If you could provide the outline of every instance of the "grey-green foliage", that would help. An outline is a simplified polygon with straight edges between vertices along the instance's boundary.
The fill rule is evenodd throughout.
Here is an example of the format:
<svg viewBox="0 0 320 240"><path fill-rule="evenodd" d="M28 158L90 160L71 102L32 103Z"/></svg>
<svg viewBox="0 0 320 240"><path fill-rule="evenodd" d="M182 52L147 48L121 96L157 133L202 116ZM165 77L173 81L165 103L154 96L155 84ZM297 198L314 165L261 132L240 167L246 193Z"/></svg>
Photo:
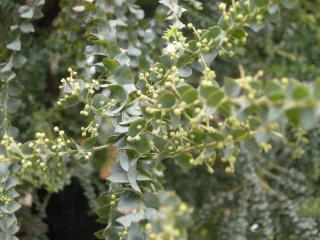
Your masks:
<svg viewBox="0 0 320 240"><path fill-rule="evenodd" d="M223 225L228 225L228 228L221 228L218 233L221 239L226 239L226 240L231 238L237 240L245 240L247 235L247 232L249 228L248 224L249 224L247 216L248 216L248 193L244 192L240 192L240 194L236 196L238 199L236 206L237 207L235 210L227 211L224 212L224 216L222 222Z"/></svg>
<svg viewBox="0 0 320 240"><path fill-rule="evenodd" d="M1 179L0 184L0 193L1 203L0 208L1 212L0 227L0 237L3 239L13 240L16 239L15 235L19 229L17 225L17 220L15 214L16 211L20 208L20 204L15 200L19 195L15 189L15 187L18 183L16 179L11 176L12 173L17 166L7 163L0 163L0 175Z"/></svg>
<svg viewBox="0 0 320 240"><path fill-rule="evenodd" d="M3 196L9 196L12 205L18 194L13 190L18 178L22 193L28 192L26 185L57 192L67 185L72 176L78 177L91 207L97 209L98 221L107 224L96 236L102 239L200 239L316 239L319 235L319 217L314 203L319 197L317 186L319 161L317 128L319 115L320 83L315 77L319 67L314 56L318 48L309 49L310 45L317 42L319 16L314 10L320 2L309 3L290 0L253 0L229 1L225 4L217 1L188 1L162 0L155 11L154 18L146 19L143 11L134 0L94 1L60 1L61 11L47 31L34 28L33 18L41 17L40 9L45 1L30 1L34 6L17 6L17 14L3 24L8 30L10 25L19 24L3 34L4 49L1 54L1 113L3 132L0 165L3 169L2 184L6 187ZM96 194L94 184L101 166L105 164L105 149L117 147L115 163L108 171L107 187L96 203L92 201ZM1 205L7 225L1 225L1 234L11 240L17 229L14 213L18 204L9 211L7 204L2 200ZM58 85L56 80L62 76L60 97L55 105L56 95L42 92ZM174 189L186 204L172 192L166 192L162 189ZM28 116L22 116L21 109L26 110ZM54 78L54 86L47 85Z"/></svg>
<svg viewBox="0 0 320 240"><path fill-rule="evenodd" d="M41 17L40 7L45 3L41 1L31 1L29 5L20 5L13 3L2 2L3 11L13 12L13 9L19 12L19 18L14 20L14 22L9 22L12 33L8 33L8 39L12 39L5 45L8 51L3 53L7 57L4 62L2 60L0 69L1 89L1 94L2 98L0 103L1 107L1 134L2 138L1 145L1 158L0 167L1 171L0 178L1 199L0 203L1 225L0 237L3 239L17 239L15 236L19 229L15 213L20 207L20 205L16 199L19 195L15 188L18 182L14 175L19 169L19 164L13 161L8 155L8 149L2 146L10 143L13 139L12 136L16 135L17 131L10 123L10 114L14 114L21 107L22 103L21 99L16 98L14 92L14 87L12 87L15 83L18 70L20 68L24 65L27 60L25 56L21 52L21 35L35 31L31 21L31 20Z"/></svg>
<svg viewBox="0 0 320 240"><path fill-rule="evenodd" d="M232 236L236 239L283 239L290 235L294 240L294 236L299 236L299 239L317 239L319 235L319 229L317 221L313 216L305 214L301 209L302 202L316 194L310 188L309 182L301 173L293 169L284 174L275 174L277 177L276 181L268 179L265 174L260 174L266 170L262 160L242 157L238 162L245 169L243 177L235 179L240 185L236 186L228 193L221 193L217 192L217 196L213 197L205 204L201 208L197 215L197 226L192 230L200 234L201 224L204 228L208 221L215 226L210 236L220 237L222 239L228 239ZM293 202L290 198L296 199ZM217 236L216 231L220 233ZM228 224L228 228L224 227Z"/></svg>
<svg viewBox="0 0 320 240"><path fill-rule="evenodd" d="M1 0L0 7L1 12L7 13L11 13L17 5L14 1L7 0L3 0L2 2Z"/></svg>
<svg viewBox="0 0 320 240"><path fill-rule="evenodd" d="M247 155L242 163L245 167L244 174L244 179L247 184L251 186L250 192L249 193L250 197L249 206L249 210L251 213L252 218L250 222L257 225L260 236L267 239L273 237L274 235L273 225L271 217L271 211L267 197L268 193L266 189L263 189L263 183L260 181L264 181L257 175L257 171L254 163L254 159L249 155Z"/></svg>

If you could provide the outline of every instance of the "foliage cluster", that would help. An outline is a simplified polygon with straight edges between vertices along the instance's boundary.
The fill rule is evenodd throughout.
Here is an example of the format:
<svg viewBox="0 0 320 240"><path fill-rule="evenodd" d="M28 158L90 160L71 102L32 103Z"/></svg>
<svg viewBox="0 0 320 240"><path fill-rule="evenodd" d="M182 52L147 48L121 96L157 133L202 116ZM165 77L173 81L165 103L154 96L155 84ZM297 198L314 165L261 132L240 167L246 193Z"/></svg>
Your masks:
<svg viewBox="0 0 320 240"><path fill-rule="evenodd" d="M133 0L60 0L58 15L48 24L43 21L52 2L43 0L11 1L5 0L0 3L1 20L0 51L0 117L1 123L0 169L0 239L12 240L24 233L26 239L46 239L43 232L28 228L41 224L51 194L60 191L75 177L79 179L90 206L98 214L98 221L105 224L105 228L95 234L100 239L154 240L215 239L285 239L318 240L320 235L320 202L318 185L320 174L319 141L320 89L318 53L319 29L319 1L271 0L206 1L184 0L137 1ZM105 165L107 152L116 152L114 161L108 169L106 183L100 183L98 175ZM36 189L45 189L49 195L43 199L39 199ZM156 6L145 13L141 7L147 7Z"/></svg>

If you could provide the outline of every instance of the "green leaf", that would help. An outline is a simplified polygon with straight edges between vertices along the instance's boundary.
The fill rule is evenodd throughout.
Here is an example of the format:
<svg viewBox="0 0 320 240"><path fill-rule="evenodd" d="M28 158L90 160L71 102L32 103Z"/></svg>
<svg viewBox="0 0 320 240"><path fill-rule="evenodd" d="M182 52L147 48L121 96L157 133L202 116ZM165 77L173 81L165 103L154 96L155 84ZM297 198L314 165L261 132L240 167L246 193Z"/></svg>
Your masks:
<svg viewBox="0 0 320 240"><path fill-rule="evenodd" d="M283 109L279 107L272 106L271 108L270 106L267 116L267 121L271 122L274 121L278 120L282 115L283 111Z"/></svg>
<svg viewBox="0 0 320 240"><path fill-rule="evenodd" d="M128 175L128 179L130 184L133 189L139 192L141 192L141 190L137 182L137 170L135 166L131 166L128 170L127 177Z"/></svg>
<svg viewBox="0 0 320 240"><path fill-rule="evenodd" d="M108 97L102 94L96 94L93 98L92 103L94 108L98 109L102 108L107 105L107 103L111 100Z"/></svg>
<svg viewBox="0 0 320 240"><path fill-rule="evenodd" d="M241 40L241 39L246 37L246 33L245 30L240 28L241 29L237 29L231 33L231 37L232 36L237 39L240 40Z"/></svg>
<svg viewBox="0 0 320 240"><path fill-rule="evenodd" d="M177 66L180 67L185 66L192 61L194 56L192 56L194 55L190 53L186 53L184 54L180 57L179 58L177 62Z"/></svg>
<svg viewBox="0 0 320 240"><path fill-rule="evenodd" d="M152 29L147 29L147 30L142 32L141 35L143 36L144 40L146 43L150 43L154 40L155 36L155 34Z"/></svg>
<svg viewBox="0 0 320 240"><path fill-rule="evenodd" d="M141 55L141 50L138 48L135 47L131 45L128 47L128 55L138 57Z"/></svg>
<svg viewBox="0 0 320 240"><path fill-rule="evenodd" d="M12 59L10 59L6 62L5 62L4 66L1 68L0 72L2 73L7 72L11 70L13 66Z"/></svg>
<svg viewBox="0 0 320 240"><path fill-rule="evenodd" d="M121 53L115 56L115 60L118 61L121 66L129 66L130 64L130 59L126 53Z"/></svg>
<svg viewBox="0 0 320 240"><path fill-rule="evenodd" d="M255 136L255 137L257 144L262 144L260 143L268 142L270 138L270 134L266 132L258 132Z"/></svg>
<svg viewBox="0 0 320 240"><path fill-rule="evenodd" d="M129 136L134 137L137 135L145 128L146 120L142 118L139 118L139 119L130 124L129 131Z"/></svg>
<svg viewBox="0 0 320 240"><path fill-rule="evenodd" d="M221 44L223 41L225 35L225 31L220 27L219 26L215 26L210 28L201 36L202 39L206 38L208 40L212 40L216 41L217 44Z"/></svg>
<svg viewBox="0 0 320 240"><path fill-rule="evenodd" d="M126 118L121 122L119 122L119 125L127 125L134 122L142 117L138 116L133 116L131 117Z"/></svg>
<svg viewBox="0 0 320 240"><path fill-rule="evenodd" d="M305 130L309 130L313 127L314 127L318 119L317 116L315 109L311 108L292 108L286 112L286 115L287 117L293 125L297 126L300 124Z"/></svg>
<svg viewBox="0 0 320 240"><path fill-rule="evenodd" d="M0 162L0 176L2 177L6 177L9 173L9 168L11 164L10 162Z"/></svg>
<svg viewBox="0 0 320 240"><path fill-rule="evenodd" d="M116 164L112 166L109 170L110 174L111 174L107 179L112 182L115 183L128 183L129 181L127 175L127 173L121 168L120 163L116 163Z"/></svg>
<svg viewBox="0 0 320 240"><path fill-rule="evenodd" d="M263 88L262 82L258 80L253 80L250 82L250 86L256 91L256 94L260 94L262 92Z"/></svg>
<svg viewBox="0 0 320 240"><path fill-rule="evenodd" d="M180 77L186 78L184 77L190 77L192 74L192 69L190 67L187 67L179 69L179 73Z"/></svg>
<svg viewBox="0 0 320 240"><path fill-rule="evenodd" d="M208 106L210 107L214 107L224 98L224 94L222 90L219 87L215 86L211 85L213 86L201 86L200 89L200 93L202 97L206 100Z"/></svg>
<svg viewBox="0 0 320 240"><path fill-rule="evenodd" d="M106 95L104 96L108 97L108 101L114 99L116 103L114 107L111 108L110 112L113 114L119 113L126 105L128 100L128 94L126 90L121 86L116 84L111 84L104 90L103 95Z"/></svg>
<svg viewBox="0 0 320 240"><path fill-rule="evenodd" d="M129 227L134 223L137 223L145 219L144 213L143 211L139 211L139 212L126 215L120 217L115 220L124 226L128 228Z"/></svg>
<svg viewBox="0 0 320 240"><path fill-rule="evenodd" d="M209 66L213 61L216 57L218 53L217 49L214 49L209 52L203 54L203 57L207 65Z"/></svg>
<svg viewBox="0 0 320 240"><path fill-rule="evenodd" d="M221 133L217 131L215 132L210 133L210 137L212 137L215 141L219 142L224 140L224 135Z"/></svg>
<svg viewBox="0 0 320 240"><path fill-rule="evenodd" d="M130 161L126 152L122 150L121 149L118 153L117 157L117 161L119 161L120 165L124 171L125 169L126 173L129 169L130 167Z"/></svg>
<svg viewBox="0 0 320 240"><path fill-rule="evenodd" d="M7 111L12 114L18 111L18 110L22 105L22 100L18 99L10 98L10 100L7 105Z"/></svg>
<svg viewBox="0 0 320 240"><path fill-rule="evenodd" d="M138 210L143 209L144 205L143 201L138 197L134 194L130 192L127 192L122 195L117 207L118 211L123 214L129 214L133 212Z"/></svg>
<svg viewBox="0 0 320 240"><path fill-rule="evenodd" d="M16 53L13 57L12 62L14 68L20 68L27 62L27 58L23 55L19 53L17 55Z"/></svg>
<svg viewBox="0 0 320 240"><path fill-rule="evenodd" d="M23 22L20 26L21 31L25 33L30 33L35 31L33 24L29 22Z"/></svg>
<svg viewBox="0 0 320 240"><path fill-rule="evenodd" d="M290 9L294 7L299 1L297 0L283 0L282 3L285 8Z"/></svg>
<svg viewBox="0 0 320 240"><path fill-rule="evenodd" d="M170 108L174 106L176 102L176 97L170 92L165 90L163 91L159 94L158 101L158 103L164 108Z"/></svg>
<svg viewBox="0 0 320 240"><path fill-rule="evenodd" d="M127 240L147 240L147 236L146 235L138 224L132 224L129 229L128 234Z"/></svg>
<svg viewBox="0 0 320 240"><path fill-rule="evenodd" d="M72 96L68 97L65 101L64 100L63 107L67 108L71 108L74 107L79 104L79 100L77 96Z"/></svg>
<svg viewBox="0 0 320 240"><path fill-rule="evenodd" d="M16 38L14 41L6 45L7 48L14 51L20 51L21 49L21 43L20 38Z"/></svg>
<svg viewBox="0 0 320 240"><path fill-rule="evenodd" d="M103 229L101 230L100 230L94 233L94 234L97 238L98 239L105 239L105 231L107 230Z"/></svg>
<svg viewBox="0 0 320 240"><path fill-rule="evenodd" d="M114 74L116 82L120 84L121 85L126 84L130 84L134 83L134 75L130 69L127 65L124 65L122 66L116 70Z"/></svg>
<svg viewBox="0 0 320 240"><path fill-rule="evenodd" d="M83 142L82 145L83 149L87 150L91 150L96 144L97 142L97 138L95 137L88 137L90 138L86 138Z"/></svg>
<svg viewBox="0 0 320 240"><path fill-rule="evenodd" d="M105 59L104 57L103 62L104 67L110 71L112 71L120 66L120 64L116 61L112 59L106 58Z"/></svg>
<svg viewBox="0 0 320 240"><path fill-rule="evenodd" d="M267 81L265 88L266 95L273 101L283 100L285 97L284 93L281 87L278 82L270 80L271 81Z"/></svg>
<svg viewBox="0 0 320 240"><path fill-rule="evenodd" d="M298 100L300 100L309 96L309 90L307 86L301 85L299 83L299 85L293 88L293 90L292 95L293 99Z"/></svg>
<svg viewBox="0 0 320 240"><path fill-rule="evenodd" d="M186 10L187 9L185 9L179 5L178 0L160 0L159 3L161 3L167 7L168 7L170 11L168 11L168 13L169 17L167 19L173 20L174 24L175 27L179 28L183 28L184 26L184 25L179 19Z"/></svg>
<svg viewBox="0 0 320 240"><path fill-rule="evenodd" d="M32 19L34 15L34 9L31 7L26 5L22 5L24 6L21 6L18 10L20 14L20 16L21 18Z"/></svg>
<svg viewBox="0 0 320 240"><path fill-rule="evenodd" d="M242 140L246 135L246 134L248 131L244 129L240 128L237 128L232 130L232 135L234 138L234 139L238 140Z"/></svg>
<svg viewBox="0 0 320 240"><path fill-rule="evenodd" d="M141 140L137 140L133 141L132 145L136 148L136 150L142 154L148 153L148 152L150 149L150 142L143 134L141 137Z"/></svg>
<svg viewBox="0 0 320 240"><path fill-rule="evenodd" d="M302 126L305 130L309 130L315 126L318 119L318 118L314 109L312 108L310 109L301 109L299 110L299 114L300 122Z"/></svg>
<svg viewBox="0 0 320 240"><path fill-rule="evenodd" d="M140 103L139 99L137 99L128 104L127 109L126 107L126 112L132 116L140 116L141 114L141 110L139 104Z"/></svg>
<svg viewBox="0 0 320 240"><path fill-rule="evenodd" d="M232 97L236 97L240 94L241 90L238 84L233 80L225 80L224 85L224 89L226 93L226 94Z"/></svg>
<svg viewBox="0 0 320 240"><path fill-rule="evenodd" d="M11 201L3 207L2 208L1 210L5 213L10 214L12 214L18 210L21 206L20 204L15 201Z"/></svg>
<svg viewBox="0 0 320 240"><path fill-rule="evenodd" d="M268 12L272 15L279 11L279 4L277 3L273 4L272 4L268 6Z"/></svg>
<svg viewBox="0 0 320 240"><path fill-rule="evenodd" d="M259 7L262 7L268 4L268 0L254 0L255 5Z"/></svg>
<svg viewBox="0 0 320 240"><path fill-rule="evenodd" d="M140 20L144 18L144 11L138 8L131 7L129 8L132 13L136 16L136 18Z"/></svg>
<svg viewBox="0 0 320 240"><path fill-rule="evenodd" d="M216 26L212 27L210 27L209 30L208 34L209 33L208 37L215 39L219 38L224 31L220 28L222 27Z"/></svg>
<svg viewBox="0 0 320 240"><path fill-rule="evenodd" d="M35 5L39 7L39 6L43 6L45 4L45 0L39 0L35 2Z"/></svg>
<svg viewBox="0 0 320 240"><path fill-rule="evenodd" d="M99 195L99 196L96 200L96 202L100 205L104 205L108 204L110 200L109 199L109 193L107 192L103 192L103 193Z"/></svg>
<svg viewBox="0 0 320 240"><path fill-rule="evenodd" d="M297 126L298 125L300 121L299 120L300 116L299 118L299 110L295 108L291 109L290 109L286 111L286 115L287 117L293 125Z"/></svg>
<svg viewBox="0 0 320 240"><path fill-rule="evenodd" d="M258 23L254 22L250 24L250 27L253 31L258 32L261 30L265 27L265 24L263 23Z"/></svg>
<svg viewBox="0 0 320 240"><path fill-rule="evenodd" d="M192 85L186 84L177 88L178 93L179 92L181 99L181 101L183 101L188 104L194 103L198 98L198 91L191 86Z"/></svg>
<svg viewBox="0 0 320 240"><path fill-rule="evenodd" d="M320 101L320 80L317 80L313 85L313 94L315 99L319 101Z"/></svg>
<svg viewBox="0 0 320 240"><path fill-rule="evenodd" d="M230 157L234 155L235 151L235 150L234 146L230 145L227 145L225 149L224 150L224 158L228 159Z"/></svg>
<svg viewBox="0 0 320 240"><path fill-rule="evenodd" d="M115 41L108 41L107 44L107 53L110 58L115 58L115 60L119 62L121 65L126 64L128 60L128 55L127 57L124 53L125 56L123 56L121 55L121 51L119 47L117 42ZM129 58L129 62L130 64L130 60ZM105 41L102 42L106 43Z"/></svg>
<svg viewBox="0 0 320 240"><path fill-rule="evenodd" d="M193 160L193 156L189 153L183 153L179 155L174 159L176 160L175 163L176 163L186 171L191 167L190 163L189 163L192 158Z"/></svg>
<svg viewBox="0 0 320 240"><path fill-rule="evenodd" d="M122 173L118 173L110 175L107 179L112 182L115 183L126 183L130 182L128 180L127 174L124 172Z"/></svg>

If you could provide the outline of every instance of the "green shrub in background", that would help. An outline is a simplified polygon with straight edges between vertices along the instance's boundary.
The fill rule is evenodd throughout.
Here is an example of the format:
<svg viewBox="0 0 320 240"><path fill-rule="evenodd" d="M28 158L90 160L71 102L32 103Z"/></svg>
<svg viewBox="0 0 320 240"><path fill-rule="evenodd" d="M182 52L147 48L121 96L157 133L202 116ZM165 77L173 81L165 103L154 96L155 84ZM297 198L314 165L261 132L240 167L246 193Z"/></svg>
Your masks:
<svg viewBox="0 0 320 240"><path fill-rule="evenodd" d="M276 0L202 1L184 0L137 1L131 0L59 0L59 12L48 25L44 22L54 1L35 0L19 1L2 0L0 4L1 17L0 113L1 125L0 165L0 239L11 240L23 234L24 239L47 239L38 227L45 215L45 208L51 194L60 191L75 177L79 179L90 206L98 214L98 221L106 225L96 236L100 239L156 240L211 239L292 239L307 240L320 239L320 211L318 182L320 175L319 136L320 82L317 78L319 71L319 16L320 1ZM109 169L105 184L99 183L98 175L106 160L106 151L116 151L116 160ZM44 189L49 193L45 199L38 199L37 189Z"/></svg>

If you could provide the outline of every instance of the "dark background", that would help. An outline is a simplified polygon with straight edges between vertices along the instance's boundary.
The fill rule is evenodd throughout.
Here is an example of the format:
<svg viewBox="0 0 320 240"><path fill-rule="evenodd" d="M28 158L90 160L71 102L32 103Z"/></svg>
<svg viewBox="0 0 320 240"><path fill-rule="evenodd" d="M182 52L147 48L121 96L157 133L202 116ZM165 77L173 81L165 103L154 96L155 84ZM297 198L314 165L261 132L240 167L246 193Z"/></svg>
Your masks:
<svg viewBox="0 0 320 240"><path fill-rule="evenodd" d="M89 217L88 211L87 200L83 194L83 191L80 185L76 179L73 179L71 185L68 186L61 192L52 196L50 200L49 204L47 208L47 218L45 221L48 225L49 229L48 236L50 240L88 240L95 239L93 233L103 228L103 226L95 222L96 216L91 213Z"/></svg>

